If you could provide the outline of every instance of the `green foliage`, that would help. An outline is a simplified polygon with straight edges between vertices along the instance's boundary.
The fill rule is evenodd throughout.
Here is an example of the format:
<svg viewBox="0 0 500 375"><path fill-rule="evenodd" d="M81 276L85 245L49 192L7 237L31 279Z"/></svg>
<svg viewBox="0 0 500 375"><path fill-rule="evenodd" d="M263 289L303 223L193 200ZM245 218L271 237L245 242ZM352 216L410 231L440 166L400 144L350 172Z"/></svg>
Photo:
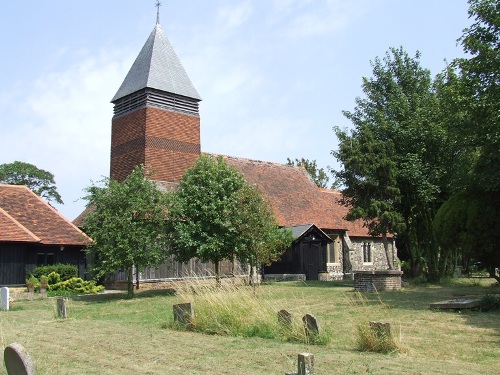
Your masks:
<svg viewBox="0 0 500 375"><path fill-rule="evenodd" d="M87 233L94 241L87 246L87 251L91 256L93 260L91 267L96 279L119 269L124 269L128 276L128 288L129 296L133 296L131 268L135 266L140 270L147 266L157 266L166 262L168 254L167 243L167 225L168 195L157 187L156 183L147 178L152 174L147 174L143 166L138 166L123 182L107 179L103 179L100 186L93 185L86 189L87 195L84 199L88 201L88 207L93 208L84 221L84 228Z"/></svg>
<svg viewBox="0 0 500 375"><path fill-rule="evenodd" d="M420 53L412 57L401 48L391 48L383 59L376 58L372 63L373 78L363 78L362 88L366 98L356 98L356 106L353 112L343 111L344 115L353 123L354 128L350 133L335 127L335 132L339 142L339 149L331 153L342 163L342 169L335 174L345 187L343 191L344 203L351 207L347 219L363 219L372 235L398 234L407 240L413 270L421 269L419 262L425 256L428 260L428 268L433 277L437 277L437 247L429 229L436 209L441 203L447 188L446 170L450 153L445 130L441 121L438 98L429 71L420 67Z"/></svg>
<svg viewBox="0 0 500 375"><path fill-rule="evenodd" d="M52 273L57 273L60 277L62 281L67 280L74 277L78 277L78 270L77 266L69 264L56 264L52 265L37 266L33 271L33 275L38 278L41 278L41 276L48 276Z"/></svg>
<svg viewBox="0 0 500 375"><path fill-rule="evenodd" d="M480 307L481 311L486 312L493 310L495 310L500 309L500 295L488 294L487 294L481 298L480 303Z"/></svg>
<svg viewBox="0 0 500 375"><path fill-rule="evenodd" d="M328 188L328 183L330 179L324 169L323 167L318 169L317 165L316 160L311 160L303 158L299 159L292 160L289 158L287 158L287 164L293 166L303 167L309 174L312 179L318 187L323 188Z"/></svg>
<svg viewBox="0 0 500 375"><path fill-rule="evenodd" d="M275 259L282 251L291 237L279 230L274 216L256 187L248 186L239 172L224 161L222 157L215 157L208 155L201 155L194 166L186 171L174 196L170 214L171 251L177 260L185 262L196 256L205 262L212 261L216 267L216 277L219 277L218 266L220 261L224 259L232 260L236 258L245 262L249 261L253 264L260 262L266 263Z"/></svg>
<svg viewBox="0 0 500 375"><path fill-rule="evenodd" d="M57 191L53 174L47 171L38 168L32 164L16 161L12 163L0 165L0 183L16 185L24 185L31 189L34 193L50 202L55 201L56 203L63 204L61 197Z"/></svg>
<svg viewBox="0 0 500 375"><path fill-rule="evenodd" d="M65 280L63 280L62 281L60 274L56 272L51 272L48 276L48 283L49 285L53 285L58 283ZM64 279L66 280L68 279Z"/></svg>
<svg viewBox="0 0 500 375"><path fill-rule="evenodd" d="M82 279L77 277L73 277L73 278L50 285L49 286L49 290L52 295L58 295L59 292L70 292L88 294L93 294L101 292L105 288L102 286L97 286L94 281L86 281Z"/></svg>
<svg viewBox="0 0 500 375"><path fill-rule="evenodd" d="M26 284L28 289L33 288L37 288L39 285L39 281L34 275L30 275L28 279L26 280Z"/></svg>

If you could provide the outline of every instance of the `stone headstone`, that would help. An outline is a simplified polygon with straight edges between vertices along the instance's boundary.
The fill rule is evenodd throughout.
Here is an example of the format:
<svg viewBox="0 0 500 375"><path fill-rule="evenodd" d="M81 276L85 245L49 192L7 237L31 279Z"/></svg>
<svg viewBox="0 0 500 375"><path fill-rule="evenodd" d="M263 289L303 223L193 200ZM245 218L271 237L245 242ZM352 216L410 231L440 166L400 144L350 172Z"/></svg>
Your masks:
<svg viewBox="0 0 500 375"><path fill-rule="evenodd" d="M306 314L302 319L303 321L305 330L307 335L314 334L319 334L320 332L320 327L319 323L315 317L311 314Z"/></svg>
<svg viewBox="0 0 500 375"><path fill-rule="evenodd" d="M280 310L277 315L278 321L280 325L286 328L290 328L292 327L293 317L291 313L286 310Z"/></svg>
<svg viewBox="0 0 500 375"><path fill-rule="evenodd" d="M66 299L64 298L58 298L57 301L57 317L60 318L65 319L67 318Z"/></svg>
<svg viewBox="0 0 500 375"><path fill-rule="evenodd" d="M309 353L299 353L298 356L298 375L313 375L314 371L314 355Z"/></svg>
<svg viewBox="0 0 500 375"><path fill-rule="evenodd" d="M194 318L194 309L191 303L182 303L184 304L179 304L173 305L174 322L180 323L183 324L191 324Z"/></svg>
<svg viewBox="0 0 500 375"><path fill-rule="evenodd" d="M383 337L390 338L391 336L391 328L390 323L378 322L374 321L370 321L369 323L370 327L377 337Z"/></svg>
<svg viewBox="0 0 500 375"><path fill-rule="evenodd" d="M14 343L7 346L4 351L4 360L7 370L7 375L36 375L36 368L34 363L30 356L23 346L17 343Z"/></svg>
<svg viewBox="0 0 500 375"><path fill-rule="evenodd" d="M7 287L3 287L1 288L0 289L0 310L9 310L9 297L10 299L9 292L9 288Z"/></svg>

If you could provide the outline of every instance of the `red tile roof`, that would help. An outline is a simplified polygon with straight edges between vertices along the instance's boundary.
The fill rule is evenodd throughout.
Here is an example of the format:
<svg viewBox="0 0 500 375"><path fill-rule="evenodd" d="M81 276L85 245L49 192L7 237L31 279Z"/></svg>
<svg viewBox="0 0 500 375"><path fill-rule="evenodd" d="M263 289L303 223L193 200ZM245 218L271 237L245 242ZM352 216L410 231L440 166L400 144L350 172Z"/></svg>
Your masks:
<svg viewBox="0 0 500 375"><path fill-rule="evenodd" d="M25 186L0 184L0 241L27 242L38 242L42 244L59 245L84 245L92 240L42 199Z"/></svg>
<svg viewBox="0 0 500 375"><path fill-rule="evenodd" d="M344 219L349 209L340 203L341 195L339 191L318 188L304 168L269 162L227 156L223 156L226 162L242 173L248 183L257 185L269 201L272 206L280 226L294 226L309 223L313 223L323 230L346 230L349 236L369 237L368 231L361 221L350 222Z"/></svg>

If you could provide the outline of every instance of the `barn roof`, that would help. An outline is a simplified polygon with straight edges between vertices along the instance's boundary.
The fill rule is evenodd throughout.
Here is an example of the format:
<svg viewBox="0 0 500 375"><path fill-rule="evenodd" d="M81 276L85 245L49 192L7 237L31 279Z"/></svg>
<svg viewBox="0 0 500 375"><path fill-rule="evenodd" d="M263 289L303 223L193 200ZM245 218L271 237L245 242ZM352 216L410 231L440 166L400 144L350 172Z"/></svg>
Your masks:
<svg viewBox="0 0 500 375"><path fill-rule="evenodd" d="M157 23L140 52L119 89L111 101L114 102L119 99L145 88L151 88L194 99L200 101L201 98L188 76L179 59L160 25Z"/></svg>
<svg viewBox="0 0 500 375"><path fill-rule="evenodd" d="M36 242L47 245L86 245L91 239L42 199L25 186L17 185L8 185L0 184L0 242Z"/></svg>
<svg viewBox="0 0 500 375"><path fill-rule="evenodd" d="M361 221L351 222L344 219L348 211L347 207L343 206L340 201L342 194L338 191L318 188L307 172L303 167L298 167L282 164L227 156L223 156L227 163L242 173L248 183L257 185L270 202L275 213L279 225L286 227L300 226L306 223L313 223L324 231L333 230L347 231L349 236L369 237L369 233Z"/></svg>

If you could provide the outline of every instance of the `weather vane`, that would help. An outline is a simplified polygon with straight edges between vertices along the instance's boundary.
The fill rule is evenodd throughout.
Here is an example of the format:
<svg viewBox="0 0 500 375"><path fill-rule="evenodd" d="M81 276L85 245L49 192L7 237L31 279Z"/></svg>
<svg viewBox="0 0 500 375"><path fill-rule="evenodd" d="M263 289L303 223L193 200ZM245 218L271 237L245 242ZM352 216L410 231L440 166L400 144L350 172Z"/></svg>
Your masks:
<svg viewBox="0 0 500 375"><path fill-rule="evenodd" d="M158 0L156 0L156 5L155 5L157 8L157 19L156 23L159 24L159 12L161 4L162 3Z"/></svg>

